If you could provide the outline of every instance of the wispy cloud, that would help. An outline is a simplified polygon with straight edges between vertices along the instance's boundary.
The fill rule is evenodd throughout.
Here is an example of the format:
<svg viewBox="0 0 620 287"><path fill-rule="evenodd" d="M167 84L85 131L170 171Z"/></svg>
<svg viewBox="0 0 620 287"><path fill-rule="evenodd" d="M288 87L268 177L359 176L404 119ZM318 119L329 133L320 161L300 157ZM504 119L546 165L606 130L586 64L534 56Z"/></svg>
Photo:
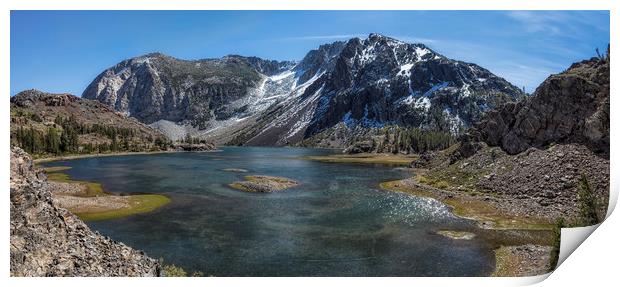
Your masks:
<svg viewBox="0 0 620 287"><path fill-rule="evenodd" d="M551 74L559 72L566 68L565 64L552 61L539 57L526 51L499 49L496 47L467 41L443 39L428 39L433 41L428 46L450 58L476 63L489 70L493 73L520 87L525 87L527 91L531 92L545 79Z"/></svg>
<svg viewBox="0 0 620 287"><path fill-rule="evenodd" d="M560 29L559 24L564 24L569 18L567 14L554 12L532 11L510 11L506 13L509 17L523 24L528 32L545 32L553 34L560 34L562 30Z"/></svg>
<svg viewBox="0 0 620 287"><path fill-rule="evenodd" d="M585 11L509 11L505 14L510 18L522 24L526 32L533 33L543 33L552 36L558 36L572 38L579 38L583 36L583 33L591 33L592 29L583 29L586 27L593 28L600 31L605 31L606 27L597 21L600 17L593 18L591 13L598 12L602 14L607 13L607 11L588 11L588 14L584 14Z"/></svg>
<svg viewBox="0 0 620 287"><path fill-rule="evenodd" d="M348 39L358 37L363 38L367 36L363 34L339 34L337 35L320 35L302 36L290 37L280 38L279 40L287 41L288 40L320 40L329 40Z"/></svg>

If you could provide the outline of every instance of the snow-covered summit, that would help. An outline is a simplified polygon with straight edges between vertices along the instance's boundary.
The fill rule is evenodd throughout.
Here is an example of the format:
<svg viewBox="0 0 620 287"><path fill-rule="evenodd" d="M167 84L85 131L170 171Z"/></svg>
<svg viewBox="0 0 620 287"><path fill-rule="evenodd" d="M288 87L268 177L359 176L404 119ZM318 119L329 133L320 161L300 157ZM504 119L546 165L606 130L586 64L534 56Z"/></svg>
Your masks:
<svg viewBox="0 0 620 287"><path fill-rule="evenodd" d="M310 51L299 61L276 61L236 55L230 55L219 59L183 60L156 53L138 57L121 62L100 74L83 93L83 97L97 100L147 123L165 120L168 126L172 123L182 126L190 126L193 134L208 137L224 138L236 144L283 145L295 143L342 123L348 127L370 128L390 124L458 132L477 120L487 110L504 102L518 99L524 95L518 88L477 65L450 59L421 44L404 42L397 39L374 33L364 39L356 38L322 45Z"/></svg>

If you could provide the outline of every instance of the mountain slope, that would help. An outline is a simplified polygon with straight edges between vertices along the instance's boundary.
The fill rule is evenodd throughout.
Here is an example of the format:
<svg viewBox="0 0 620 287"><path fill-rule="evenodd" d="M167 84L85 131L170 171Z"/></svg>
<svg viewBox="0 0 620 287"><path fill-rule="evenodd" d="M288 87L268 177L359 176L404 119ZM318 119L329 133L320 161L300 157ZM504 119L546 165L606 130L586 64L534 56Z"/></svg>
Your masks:
<svg viewBox="0 0 620 287"><path fill-rule="evenodd" d="M120 151L144 151L165 149L168 141L164 135L133 118L129 118L98 102L80 98L69 94L56 94L46 93L34 90L27 90L19 93L11 98L11 143L20 146L32 154L88 153L95 152Z"/></svg>
<svg viewBox="0 0 620 287"><path fill-rule="evenodd" d="M524 95L518 88L477 65L449 59L420 44L411 44L376 34L372 34L366 39L355 38L348 41L323 45L311 51L298 63L269 61L238 56L196 61L183 61L159 54L151 54L124 61L100 74L83 93L84 98L95 99L157 128L174 138L182 137L187 132L199 137L215 139L222 143L254 145L293 145L343 123L348 129L361 128L366 129L388 125L412 126L430 130L449 131L456 134L478 120L484 112L503 103L521 99Z"/></svg>
<svg viewBox="0 0 620 287"><path fill-rule="evenodd" d="M154 53L121 62L100 74L86 89L82 94L83 98L97 100L123 113L134 117L147 124L164 121L156 124L177 123L183 126L189 126L202 130L213 127L217 121L237 119L252 111L271 104L275 99L273 94L264 92L265 88L277 94L279 86L270 80L269 76L274 76L279 74L292 64L288 62L268 61L253 57L229 56L219 59L207 59L192 61L181 60L158 53ZM182 138L186 131L182 129L180 135L174 135L173 138ZM256 104L251 107L248 103Z"/></svg>

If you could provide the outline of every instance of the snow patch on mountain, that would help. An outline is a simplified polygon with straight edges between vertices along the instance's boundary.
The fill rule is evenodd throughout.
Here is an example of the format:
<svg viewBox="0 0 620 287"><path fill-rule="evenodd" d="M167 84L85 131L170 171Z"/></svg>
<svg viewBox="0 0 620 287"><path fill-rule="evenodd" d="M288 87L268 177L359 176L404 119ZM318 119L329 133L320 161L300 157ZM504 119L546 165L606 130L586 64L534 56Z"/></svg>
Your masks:
<svg viewBox="0 0 620 287"><path fill-rule="evenodd" d="M466 98L470 96L471 96L471 91L469 87L471 86L468 84L464 84L461 88L461 96L462 98Z"/></svg>
<svg viewBox="0 0 620 287"><path fill-rule="evenodd" d="M465 127L465 123L464 122L457 113L453 113L449 108L447 108L443 110L443 112L444 118L448 120L449 125L450 129L450 132L455 135L459 134L461 130Z"/></svg>
<svg viewBox="0 0 620 287"><path fill-rule="evenodd" d="M312 120L315 112L316 107L315 109L308 109L301 115L290 129L288 133L286 133L285 138L287 140L291 138L301 131L301 130L306 128ZM319 89L306 100L306 102L313 102L320 96L324 86L323 86Z"/></svg>
<svg viewBox="0 0 620 287"><path fill-rule="evenodd" d="M172 140L180 140L185 137L187 133L191 133L195 129L190 126L183 125L175 123L171 121L165 120L164 119L151 123L149 126L163 133Z"/></svg>
<svg viewBox="0 0 620 287"><path fill-rule="evenodd" d="M422 98L418 98L415 102L415 108L422 109L426 111L428 111L429 110L431 106L431 102L429 98L427 97L420 97Z"/></svg>
<svg viewBox="0 0 620 287"><path fill-rule="evenodd" d="M418 47L415 48L415 53L416 53L419 59L420 59L427 54L431 53L431 51L427 50L429 49Z"/></svg>
<svg viewBox="0 0 620 287"><path fill-rule="evenodd" d="M276 82L287 78L295 75L295 72L291 69L292 70L287 70L279 74L272 76L268 77L268 80L274 82Z"/></svg>
<svg viewBox="0 0 620 287"><path fill-rule="evenodd" d="M411 68L412 68L414 64L413 63L410 63L402 65L401 64L399 74L403 74L409 76Z"/></svg>

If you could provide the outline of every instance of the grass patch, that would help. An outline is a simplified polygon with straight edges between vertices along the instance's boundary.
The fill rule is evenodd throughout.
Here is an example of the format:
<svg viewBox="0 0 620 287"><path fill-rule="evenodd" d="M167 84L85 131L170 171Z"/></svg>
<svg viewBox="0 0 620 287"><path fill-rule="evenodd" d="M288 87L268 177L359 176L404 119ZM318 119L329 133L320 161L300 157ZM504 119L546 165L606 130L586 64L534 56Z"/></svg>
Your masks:
<svg viewBox="0 0 620 287"><path fill-rule="evenodd" d="M490 275L493 277L514 277L519 275L517 271L521 263L519 259L511 254L510 250L506 247L501 247L494 250L496 259L496 267L495 271Z"/></svg>
<svg viewBox="0 0 620 287"><path fill-rule="evenodd" d="M429 178L419 174L417 175L416 176L416 180L421 183L435 187L435 188L444 189L449 188L450 184L444 180L434 179Z"/></svg>
<svg viewBox="0 0 620 287"><path fill-rule="evenodd" d="M199 271L195 271L190 274L181 267L173 264L165 264L163 258L158 259L162 267L163 271L163 276L166 277L203 277L205 276L203 272Z"/></svg>
<svg viewBox="0 0 620 287"><path fill-rule="evenodd" d="M90 212L75 212L76 215L85 221L91 221L104 220L122 217L140 213L150 212L161 206L169 203L170 199L164 195L150 194L143 194L139 195L122 196L128 200L128 207L102 211ZM48 180L58 182L74 184L78 184L86 187L85 192L75 197L100 197L113 196L105 192L101 184L95 182L76 180L71 179L70 176L62 171L70 169L70 167L55 167L46 169Z"/></svg>
<svg viewBox="0 0 620 287"><path fill-rule="evenodd" d="M71 169L71 167L67 166L54 166L52 167L44 167L43 170L47 173L56 173L67 170Z"/></svg>
<svg viewBox="0 0 620 287"><path fill-rule="evenodd" d="M248 192L254 192L254 190L248 188L244 185L239 182L233 182L235 183L230 183L228 186L234 189L235 189Z"/></svg>
<svg viewBox="0 0 620 287"><path fill-rule="evenodd" d="M108 195L104 191L102 186L100 183L85 181L76 180L72 180L69 175L61 172L53 172L47 174L47 179L51 181L67 183L78 184L82 185L86 187L86 192L80 196L90 197L97 196Z"/></svg>
<svg viewBox="0 0 620 287"><path fill-rule="evenodd" d="M94 221L105 220L123 217L140 213L145 213L150 212L170 202L169 198L163 195L151 194L145 194L143 195L134 195L126 196L129 200L129 207L105 211L99 212L88 212L76 213L76 215L85 221Z"/></svg>
<svg viewBox="0 0 620 287"><path fill-rule="evenodd" d="M188 275L186 271L181 267L175 266L177 265L171 264L173 265L164 265L163 268L163 273L165 277L187 277Z"/></svg>
<svg viewBox="0 0 620 287"><path fill-rule="evenodd" d="M349 163L372 164L377 164L399 166L409 166L411 162L417 159L419 157L416 155L404 155L382 154L357 154L353 155L338 155L316 156L309 156L301 157L304 159L330 163Z"/></svg>

